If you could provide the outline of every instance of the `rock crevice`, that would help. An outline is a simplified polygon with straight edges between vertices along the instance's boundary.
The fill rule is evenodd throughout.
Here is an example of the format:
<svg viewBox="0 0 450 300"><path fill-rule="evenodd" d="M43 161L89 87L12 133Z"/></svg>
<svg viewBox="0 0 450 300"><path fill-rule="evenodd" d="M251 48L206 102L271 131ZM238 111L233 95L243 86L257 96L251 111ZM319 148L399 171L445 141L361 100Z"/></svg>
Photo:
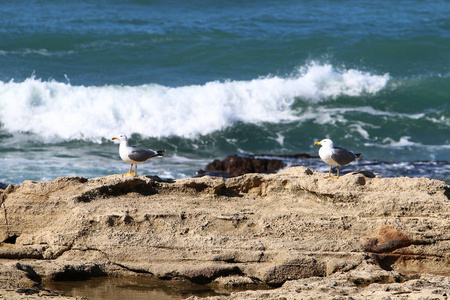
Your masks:
<svg viewBox="0 0 450 300"><path fill-rule="evenodd" d="M26 258L28 264L13 269L24 274L19 287L30 288L39 281L85 278L96 276L142 274L153 275L163 279L186 279L197 283L228 282L220 278L245 278L282 289L290 282L306 280L317 277L326 278L340 274L353 274L356 278L353 283L365 282L359 272L368 266L386 275L408 273L450 275L449 186L440 181L421 178L392 178L366 177L361 174L346 174L337 180L324 178L324 174L302 167L295 167L276 174L248 174L228 179L208 176L175 180L163 180L156 177L142 177L134 178L118 175L98 178L71 177L39 182L26 181L21 185L9 186L0 196L4 209L0 211L0 240L4 241L0 248L0 260L13 263ZM27 287L25 278L32 281Z"/></svg>

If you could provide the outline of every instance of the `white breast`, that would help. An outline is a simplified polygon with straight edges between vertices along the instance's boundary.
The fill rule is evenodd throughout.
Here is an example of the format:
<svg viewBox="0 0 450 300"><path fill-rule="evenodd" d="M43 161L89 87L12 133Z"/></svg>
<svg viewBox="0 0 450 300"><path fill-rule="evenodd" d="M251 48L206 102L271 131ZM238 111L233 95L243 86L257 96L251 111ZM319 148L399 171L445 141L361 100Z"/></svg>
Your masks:
<svg viewBox="0 0 450 300"><path fill-rule="evenodd" d="M319 155L322 160L326 163L330 165L338 165L331 157L333 153L333 149L328 147L321 147L319 150Z"/></svg>
<svg viewBox="0 0 450 300"><path fill-rule="evenodd" d="M122 160L130 164L135 164L135 162L128 157L129 152L129 148L125 143L121 143L119 147L119 153Z"/></svg>

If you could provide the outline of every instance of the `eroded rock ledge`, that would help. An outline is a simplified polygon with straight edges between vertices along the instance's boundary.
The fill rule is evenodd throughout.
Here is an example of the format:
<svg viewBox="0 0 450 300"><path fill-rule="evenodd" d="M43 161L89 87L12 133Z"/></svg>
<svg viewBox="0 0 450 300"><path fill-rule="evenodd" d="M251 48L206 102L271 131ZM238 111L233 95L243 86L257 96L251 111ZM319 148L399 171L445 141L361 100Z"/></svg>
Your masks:
<svg viewBox="0 0 450 300"><path fill-rule="evenodd" d="M39 182L25 181L22 185L10 186L0 195L2 206L0 210L0 240L4 241L0 250L0 287L12 289L31 288L47 280L84 279L97 276L156 276L163 279L182 279L204 284L215 283L226 286L236 284L263 284L282 288L258 293L280 293L285 296L314 293L314 285L320 292L333 279L344 293L358 295L358 290L370 293L375 284L399 284L404 287L416 280L423 280L436 291L449 286L450 264L450 187L443 182L422 178L368 178L361 174L348 174L337 180L323 178L324 174L302 167L297 167L272 175L250 174L227 179L209 176L171 181L142 176L137 178L116 175L100 178L71 177ZM245 293L232 294L229 299L241 299Z"/></svg>

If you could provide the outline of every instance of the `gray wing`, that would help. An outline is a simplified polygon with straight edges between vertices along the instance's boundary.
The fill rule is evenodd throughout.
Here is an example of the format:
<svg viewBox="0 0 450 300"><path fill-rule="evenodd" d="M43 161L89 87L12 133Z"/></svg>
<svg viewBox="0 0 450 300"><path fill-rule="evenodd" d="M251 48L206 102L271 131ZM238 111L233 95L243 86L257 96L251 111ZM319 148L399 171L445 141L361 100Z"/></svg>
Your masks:
<svg viewBox="0 0 450 300"><path fill-rule="evenodd" d="M345 165L350 163L356 160L357 156L352 152L342 148L338 147L333 147L334 150L332 155L331 158L340 165Z"/></svg>
<svg viewBox="0 0 450 300"><path fill-rule="evenodd" d="M156 151L149 149L145 149L134 146L131 146L131 151L128 155L129 158L135 161L142 162L143 162L154 157L160 156L164 156L163 155L164 150Z"/></svg>

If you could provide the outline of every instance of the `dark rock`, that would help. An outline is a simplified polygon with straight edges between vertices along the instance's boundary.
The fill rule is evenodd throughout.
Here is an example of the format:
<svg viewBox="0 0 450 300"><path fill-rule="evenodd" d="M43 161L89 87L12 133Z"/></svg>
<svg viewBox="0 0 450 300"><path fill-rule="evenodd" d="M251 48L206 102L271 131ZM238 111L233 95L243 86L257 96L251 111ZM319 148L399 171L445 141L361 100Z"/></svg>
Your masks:
<svg viewBox="0 0 450 300"><path fill-rule="evenodd" d="M310 154L304 153L300 153L298 154L266 154L250 155L247 157L254 158L260 157L258 158L269 157L279 158L290 159L303 159L318 158L318 156L311 156Z"/></svg>
<svg viewBox="0 0 450 300"><path fill-rule="evenodd" d="M354 174L361 174L368 178L375 178L376 176L372 171L366 170L362 170L360 171L354 172Z"/></svg>
<svg viewBox="0 0 450 300"><path fill-rule="evenodd" d="M17 289L16 292L20 294L31 295L40 293L38 289L30 289L20 288L22 289Z"/></svg>
<svg viewBox="0 0 450 300"><path fill-rule="evenodd" d="M205 175L215 174L219 174L224 177L234 177L242 175L248 173L274 173L286 166L286 164L281 160L277 159L261 158L257 158L254 156L248 156L246 157L234 155L233 156L229 156L223 161L219 160L215 160L207 165L204 172L203 170L198 172L198 175L204 174Z"/></svg>

